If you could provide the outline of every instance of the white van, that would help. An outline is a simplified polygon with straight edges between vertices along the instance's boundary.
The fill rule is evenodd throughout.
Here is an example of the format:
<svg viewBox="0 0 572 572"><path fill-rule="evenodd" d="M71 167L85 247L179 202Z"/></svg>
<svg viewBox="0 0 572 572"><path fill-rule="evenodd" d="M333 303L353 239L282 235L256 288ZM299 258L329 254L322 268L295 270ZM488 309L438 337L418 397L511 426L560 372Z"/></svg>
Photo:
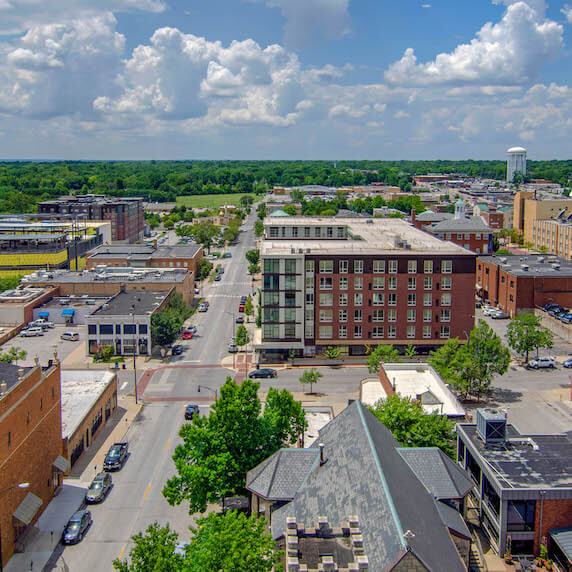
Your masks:
<svg viewBox="0 0 572 572"><path fill-rule="evenodd" d="M65 332L60 336L62 340L73 341L78 341L79 339L79 333L75 332Z"/></svg>
<svg viewBox="0 0 572 572"><path fill-rule="evenodd" d="M32 327L23 331L21 335L25 337L44 336L44 330L40 327Z"/></svg>

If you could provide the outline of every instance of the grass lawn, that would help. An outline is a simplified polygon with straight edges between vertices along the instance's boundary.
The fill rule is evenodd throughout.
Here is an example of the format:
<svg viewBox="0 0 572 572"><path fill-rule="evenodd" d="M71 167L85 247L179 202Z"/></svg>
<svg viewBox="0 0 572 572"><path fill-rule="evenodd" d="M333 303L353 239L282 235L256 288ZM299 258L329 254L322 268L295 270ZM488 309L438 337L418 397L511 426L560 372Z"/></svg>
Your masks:
<svg viewBox="0 0 572 572"><path fill-rule="evenodd" d="M238 193L234 194L222 194L204 195L182 196L177 196L177 205L184 205L188 208L208 208L219 207L226 204L238 205L242 196L248 195L255 196L253 193Z"/></svg>

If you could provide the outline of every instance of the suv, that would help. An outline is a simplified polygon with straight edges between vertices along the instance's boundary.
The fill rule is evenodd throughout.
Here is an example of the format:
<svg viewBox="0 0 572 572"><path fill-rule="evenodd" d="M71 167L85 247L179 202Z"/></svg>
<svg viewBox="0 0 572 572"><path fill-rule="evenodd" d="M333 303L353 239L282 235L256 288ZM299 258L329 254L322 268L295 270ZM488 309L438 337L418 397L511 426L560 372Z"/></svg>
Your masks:
<svg viewBox="0 0 572 572"><path fill-rule="evenodd" d="M62 535L62 544L75 544L81 541L83 537L91 525L93 523L90 510L80 510L73 514L64 528Z"/></svg>
<svg viewBox="0 0 572 572"><path fill-rule="evenodd" d="M185 420L192 420L195 415L199 415L199 406L195 404L188 404L185 408L185 412L184 414Z"/></svg>
<svg viewBox="0 0 572 572"><path fill-rule="evenodd" d="M44 332L42 328L40 327L29 327L20 334L24 337L28 337L43 336Z"/></svg>
<svg viewBox="0 0 572 572"><path fill-rule="evenodd" d="M198 307L198 312L207 312L208 310L208 306L204 303L200 303Z"/></svg>
<svg viewBox="0 0 572 572"><path fill-rule="evenodd" d="M105 472L101 472L96 475L86 493L85 498L86 503L95 503L102 502L105 498L112 486L112 479L110 474Z"/></svg>
<svg viewBox="0 0 572 572"><path fill-rule="evenodd" d="M118 469L122 468L128 454L128 442L118 442L111 446L111 447L106 455L104 462L104 470L109 471Z"/></svg>
<svg viewBox="0 0 572 572"><path fill-rule="evenodd" d="M540 357L530 361L527 365L527 368L533 369L546 368L554 368L556 363L555 357Z"/></svg>
<svg viewBox="0 0 572 572"><path fill-rule="evenodd" d="M79 339L79 333L75 332L63 332L60 337L62 340L73 341L78 341Z"/></svg>

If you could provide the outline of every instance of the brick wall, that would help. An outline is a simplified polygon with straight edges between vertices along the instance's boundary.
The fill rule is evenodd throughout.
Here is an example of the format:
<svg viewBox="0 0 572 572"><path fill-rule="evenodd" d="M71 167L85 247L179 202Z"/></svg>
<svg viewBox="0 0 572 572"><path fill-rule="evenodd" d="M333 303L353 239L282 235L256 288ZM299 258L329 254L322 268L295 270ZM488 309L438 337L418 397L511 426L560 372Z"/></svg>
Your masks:
<svg viewBox="0 0 572 572"><path fill-rule="evenodd" d="M549 531L554 528L567 527L572 526L572 499L567 499L563 500L545 500L542 504L541 500L536 502L535 519L535 528L534 553L539 555L541 539L540 534L548 540L549 538ZM542 524L540 521L540 516L542 506Z"/></svg>
<svg viewBox="0 0 572 572"><path fill-rule="evenodd" d="M25 481L31 483L28 489L13 489L0 496L0 527L2 550L2 562L4 566L14 551L14 541L25 527L14 527L12 515L29 491L40 497L44 502L32 524L47 506L53 496L54 490L59 484L59 473L54 471L52 464L57 457L62 454L61 420L60 368L59 363L43 373L40 366L31 370L25 378L12 388L0 401L0 490Z"/></svg>

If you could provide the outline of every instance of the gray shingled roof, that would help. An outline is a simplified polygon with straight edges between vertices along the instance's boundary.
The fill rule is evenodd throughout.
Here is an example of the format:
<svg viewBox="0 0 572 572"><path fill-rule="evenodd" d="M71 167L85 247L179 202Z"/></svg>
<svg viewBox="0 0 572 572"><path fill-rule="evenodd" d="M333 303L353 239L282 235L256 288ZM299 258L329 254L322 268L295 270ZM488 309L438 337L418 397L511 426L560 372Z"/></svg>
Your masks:
<svg viewBox="0 0 572 572"><path fill-rule="evenodd" d="M428 491L437 499L458 499L464 497L473 487L473 483L465 474L443 451L435 447L425 448L398 448L399 453Z"/></svg>
<svg viewBox="0 0 572 572"><path fill-rule="evenodd" d="M341 523L354 515L358 517L371 570L384 570L398 561L408 550L412 551L430 571L461 572L464 568L432 497L414 474L397 450L399 446L389 431L359 401L355 401L320 430L318 442L323 443L326 462L315 467L306 478L292 501L274 512L272 518L272 534L276 539L285 534L287 516L295 516L298 522L311 527L322 514L332 523Z"/></svg>
<svg viewBox="0 0 572 572"><path fill-rule="evenodd" d="M465 522L458 511L452 507L440 501L435 501L439 513L442 521L445 526L458 534L470 539L471 538L471 534Z"/></svg>
<svg viewBox="0 0 572 572"><path fill-rule="evenodd" d="M300 486L314 465L318 462L319 450L312 448L305 449L281 449L247 473L246 488L264 499L277 501L282 500L292 500Z"/></svg>
<svg viewBox="0 0 572 572"><path fill-rule="evenodd" d="M417 213L415 217L417 221L430 222L437 222L447 220L455 216L451 213L437 213L431 210L429 210L418 214Z"/></svg>
<svg viewBox="0 0 572 572"><path fill-rule="evenodd" d="M492 229L486 224L484 222L482 218L478 216L474 216L469 218L458 218L460 219L453 218L436 223L430 226L430 230L434 232L460 232L471 231L492 232Z"/></svg>

